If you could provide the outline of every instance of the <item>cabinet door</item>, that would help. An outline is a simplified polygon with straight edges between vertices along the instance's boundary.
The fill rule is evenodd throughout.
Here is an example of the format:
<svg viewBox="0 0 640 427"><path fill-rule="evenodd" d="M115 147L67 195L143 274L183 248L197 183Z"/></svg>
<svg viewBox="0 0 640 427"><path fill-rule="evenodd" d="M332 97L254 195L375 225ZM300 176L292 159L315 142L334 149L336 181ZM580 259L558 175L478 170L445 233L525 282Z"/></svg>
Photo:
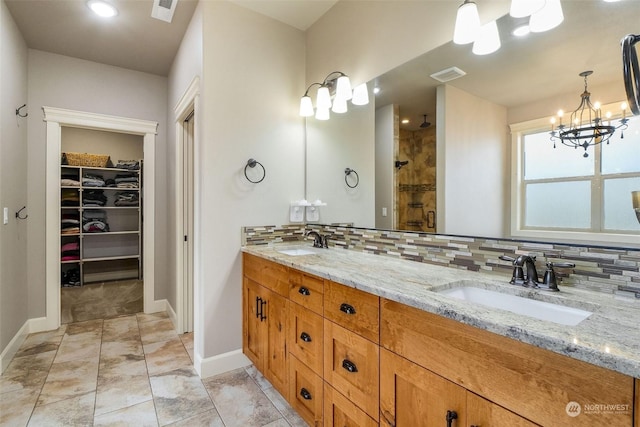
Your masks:
<svg viewBox="0 0 640 427"><path fill-rule="evenodd" d="M326 383L324 385L324 427L377 427L378 423L368 416L365 412L360 409L349 400Z"/></svg>
<svg viewBox="0 0 640 427"><path fill-rule="evenodd" d="M447 427L447 411L454 411L458 417L450 425L457 427L464 426L466 399L466 390L455 384L409 361L381 348L380 353L380 426L409 427L421 426L426 427Z"/></svg>
<svg viewBox="0 0 640 427"><path fill-rule="evenodd" d="M263 288L266 304L264 311L266 315L265 323L266 327L265 331L266 335L267 347L266 353L264 359L264 375L285 398L288 396L287 378L288 374L287 364L286 335L286 330L287 300L276 293Z"/></svg>
<svg viewBox="0 0 640 427"><path fill-rule="evenodd" d="M467 422L465 425L477 427L488 426L530 427L534 427L539 425L519 416L508 410L485 399L471 392L467 392Z"/></svg>
<svg viewBox="0 0 640 427"><path fill-rule="evenodd" d="M262 356L265 351L266 341L260 331L262 327L261 320L259 315L260 307L260 303L262 295L261 286L244 276L243 281L243 349L245 354L253 363L259 369L261 369L262 363Z"/></svg>

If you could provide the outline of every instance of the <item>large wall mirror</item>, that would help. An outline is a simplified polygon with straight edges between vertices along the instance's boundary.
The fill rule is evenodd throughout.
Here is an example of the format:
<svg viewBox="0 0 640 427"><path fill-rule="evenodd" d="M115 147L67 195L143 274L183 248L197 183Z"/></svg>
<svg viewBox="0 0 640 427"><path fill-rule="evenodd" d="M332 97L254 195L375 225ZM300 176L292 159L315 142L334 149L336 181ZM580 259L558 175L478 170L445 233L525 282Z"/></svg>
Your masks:
<svg viewBox="0 0 640 427"><path fill-rule="evenodd" d="M550 31L519 37L512 34L514 29L528 20L505 16L497 20L502 46L497 52L484 56L473 55L470 45L445 44L378 77L369 82L370 98L376 101L366 106L352 109L344 115L334 115L327 121L307 120L307 199L319 198L328 203L321 216L322 223L349 223L357 226L491 237L511 237L512 149L510 125L538 119L548 120L560 108L570 111L578 107L584 83L579 72L593 70L588 82L593 101L618 104L625 99L620 41L624 35L640 33L640 2L629 0L610 3L602 0L563 1L564 22ZM357 170L361 182L355 190L343 185L343 170L347 167ZM441 82L429 76L454 67L466 74L449 81ZM584 159L577 152L575 162ZM620 137L614 134L611 145ZM561 145L557 150L572 150ZM372 88L381 90L375 96Z"/></svg>

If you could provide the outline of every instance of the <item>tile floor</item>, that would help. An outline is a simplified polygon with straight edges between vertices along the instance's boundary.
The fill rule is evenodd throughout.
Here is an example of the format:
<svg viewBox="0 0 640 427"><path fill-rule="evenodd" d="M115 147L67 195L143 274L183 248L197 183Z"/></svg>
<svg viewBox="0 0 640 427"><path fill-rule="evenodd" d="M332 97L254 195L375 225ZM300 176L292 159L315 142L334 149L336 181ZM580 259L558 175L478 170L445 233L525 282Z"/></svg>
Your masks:
<svg viewBox="0 0 640 427"><path fill-rule="evenodd" d="M178 335L166 313L139 314L103 320L94 320L64 325L59 330L29 335L12 361L0 378L0 426L137 426L142 426L289 427L307 426L304 422L253 366L201 380L192 367L193 339L191 334Z"/></svg>

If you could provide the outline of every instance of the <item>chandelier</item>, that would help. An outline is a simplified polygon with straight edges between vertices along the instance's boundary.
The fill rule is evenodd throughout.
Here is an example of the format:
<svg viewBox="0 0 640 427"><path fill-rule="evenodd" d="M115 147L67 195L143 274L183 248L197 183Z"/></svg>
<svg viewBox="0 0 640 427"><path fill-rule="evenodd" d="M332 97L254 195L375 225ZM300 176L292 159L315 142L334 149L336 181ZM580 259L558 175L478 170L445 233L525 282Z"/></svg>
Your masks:
<svg viewBox="0 0 640 427"><path fill-rule="evenodd" d="M627 127L626 109L627 107L626 103L621 104L622 114L622 118L617 126L611 124L611 114L609 111L606 115L607 123L602 118L601 106L599 102L592 104L590 100L590 94L587 87L587 77L591 75L594 71L585 71L579 74L584 80L584 91L581 95L581 102L577 109L571 113L569 121L566 125L561 122L565 112L559 110L557 114L559 122L557 129L553 129L557 120L554 116L551 120L551 126L550 139L554 144L555 149L557 141L565 145L576 149L581 146L585 151L583 155L585 158L589 156L587 152L588 147L597 145L604 142L609 143L609 140L616 130L621 129L621 139L625 137L623 132Z"/></svg>

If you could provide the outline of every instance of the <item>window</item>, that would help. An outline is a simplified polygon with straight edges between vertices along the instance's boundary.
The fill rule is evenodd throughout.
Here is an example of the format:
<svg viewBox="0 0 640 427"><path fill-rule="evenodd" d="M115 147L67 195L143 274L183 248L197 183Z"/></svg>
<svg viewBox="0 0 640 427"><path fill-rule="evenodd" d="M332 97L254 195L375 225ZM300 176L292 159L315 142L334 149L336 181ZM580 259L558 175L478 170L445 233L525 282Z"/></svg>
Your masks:
<svg viewBox="0 0 640 427"><path fill-rule="evenodd" d="M586 240L620 242L633 242L640 233L640 222L633 208L631 192L640 190L640 117L630 118L622 140L620 129L614 134L608 144L602 144L588 148L588 157L583 157L583 148L573 149L556 142L556 149L550 138L548 125L538 121L512 126L516 149L514 155L514 180L516 188L512 190L512 234L516 236L569 238Z"/></svg>

